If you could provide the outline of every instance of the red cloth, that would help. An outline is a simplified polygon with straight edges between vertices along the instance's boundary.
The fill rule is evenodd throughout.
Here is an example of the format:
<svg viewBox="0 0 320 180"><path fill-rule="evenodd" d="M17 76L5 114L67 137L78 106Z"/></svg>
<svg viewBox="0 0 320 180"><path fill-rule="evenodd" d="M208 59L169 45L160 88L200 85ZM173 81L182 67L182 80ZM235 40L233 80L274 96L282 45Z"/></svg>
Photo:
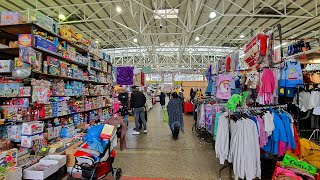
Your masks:
<svg viewBox="0 0 320 180"><path fill-rule="evenodd" d="M268 36L265 34L258 34L258 38L260 42L260 55L264 56L266 55L267 47L267 40Z"/></svg>
<svg viewBox="0 0 320 180"><path fill-rule="evenodd" d="M230 70L231 58L229 54L226 59L226 71L229 72Z"/></svg>
<svg viewBox="0 0 320 180"><path fill-rule="evenodd" d="M293 153L294 151L294 155L295 153L298 157L299 156L301 152L300 147L300 143L297 129L294 123L293 125L294 133L294 137L296 145L296 149L294 149Z"/></svg>
<svg viewBox="0 0 320 180"><path fill-rule="evenodd" d="M80 151L78 151L74 153L75 158L76 157L83 156L89 157L93 157L92 154L90 154L86 152Z"/></svg>

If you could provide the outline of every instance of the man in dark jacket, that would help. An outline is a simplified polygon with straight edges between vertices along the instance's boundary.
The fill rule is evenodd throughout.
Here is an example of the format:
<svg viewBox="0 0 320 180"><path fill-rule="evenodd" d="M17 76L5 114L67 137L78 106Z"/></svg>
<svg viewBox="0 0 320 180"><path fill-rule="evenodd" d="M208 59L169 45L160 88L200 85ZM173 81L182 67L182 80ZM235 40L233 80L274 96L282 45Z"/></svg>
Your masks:
<svg viewBox="0 0 320 180"><path fill-rule="evenodd" d="M143 93L139 91L137 87L133 87L133 92L131 93L130 104L132 109L133 107L133 111L135 119L135 129L133 133L133 135L138 135L141 133L137 130L139 130L139 119L140 117L144 128L144 133L147 133L147 128L145 118L145 110L144 106L146 102L146 98L144 94Z"/></svg>

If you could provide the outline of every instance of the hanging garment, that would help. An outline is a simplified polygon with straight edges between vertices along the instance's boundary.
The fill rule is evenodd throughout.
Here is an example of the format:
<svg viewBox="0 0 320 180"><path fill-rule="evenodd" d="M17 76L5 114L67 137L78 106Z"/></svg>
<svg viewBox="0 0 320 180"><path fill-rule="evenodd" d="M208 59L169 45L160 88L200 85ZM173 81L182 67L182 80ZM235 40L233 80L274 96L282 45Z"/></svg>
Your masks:
<svg viewBox="0 0 320 180"><path fill-rule="evenodd" d="M273 72L271 69L265 69L264 68L263 73L261 80L261 85L259 91L259 96L262 96L264 101L263 104L271 104L273 97L273 93L275 90L275 80Z"/></svg>
<svg viewBox="0 0 320 180"><path fill-rule="evenodd" d="M217 77L216 82L217 88L216 97L219 99L229 99L231 95L231 87L230 89L232 79L232 75L230 74L219 74Z"/></svg>
<svg viewBox="0 0 320 180"><path fill-rule="evenodd" d="M303 83L303 79L301 66L300 62L287 61L286 63L285 61L284 68L282 69L280 85L282 87L292 87L296 88L297 86L297 84L301 84Z"/></svg>
<svg viewBox="0 0 320 180"><path fill-rule="evenodd" d="M220 164L224 164L224 161L227 160L229 151L229 121L226 116L228 115L227 113L223 113L219 118L217 132L215 147L216 157L219 158L220 162Z"/></svg>
<svg viewBox="0 0 320 180"><path fill-rule="evenodd" d="M214 114L213 106L211 104L207 104L205 107L205 126L209 133L213 133L211 131L213 120L213 112Z"/></svg>

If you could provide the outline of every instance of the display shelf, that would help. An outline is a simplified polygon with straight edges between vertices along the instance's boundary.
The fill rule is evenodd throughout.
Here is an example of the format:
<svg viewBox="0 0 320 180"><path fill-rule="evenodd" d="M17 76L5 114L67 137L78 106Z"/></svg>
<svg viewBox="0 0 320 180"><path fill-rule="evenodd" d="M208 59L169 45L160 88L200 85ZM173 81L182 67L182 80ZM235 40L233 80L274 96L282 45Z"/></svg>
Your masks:
<svg viewBox="0 0 320 180"><path fill-rule="evenodd" d="M320 47L313 49L303 52L298 53L290 56L285 57L285 59L289 60L292 59L296 60L301 61L311 60L320 59Z"/></svg>
<svg viewBox="0 0 320 180"><path fill-rule="evenodd" d="M84 53L88 51L74 43L69 41L57 34L53 33L53 32L42 27L36 24L32 23L26 23L24 24L18 24L4 25L0 25L0 31L7 32L5 33L13 35L17 37L19 33L20 34L32 34L32 26L34 26L37 30L41 31L45 31L49 36L57 37L59 40L60 41L65 41L69 44L76 48L76 51L80 53Z"/></svg>
<svg viewBox="0 0 320 180"><path fill-rule="evenodd" d="M19 48L11 48L7 47L9 48L0 48L0 53L3 53L14 56L18 56L19 54Z"/></svg>
<svg viewBox="0 0 320 180"><path fill-rule="evenodd" d="M42 52L43 55L50 56L56 58L60 60L62 60L66 62L78 65L80 67L88 67L88 65L86 64L80 63L76 61L63 57L55 53L45 49L34 47L35 50Z"/></svg>
<svg viewBox="0 0 320 180"><path fill-rule="evenodd" d="M59 116L55 117L49 117L42 119L35 119L35 121L39 121L48 120L56 118L61 118L66 116L70 116L81 113L85 113L87 112L96 110L111 107L109 106L105 106L101 107L95 108L92 109L83 111L77 112L72 113Z"/></svg>
<svg viewBox="0 0 320 180"><path fill-rule="evenodd" d="M107 74L111 74L106 71L96 68L91 66L90 69L101 72Z"/></svg>
<svg viewBox="0 0 320 180"><path fill-rule="evenodd" d="M0 96L0 98L23 98L30 97L32 96Z"/></svg>
<svg viewBox="0 0 320 180"><path fill-rule="evenodd" d="M38 72L32 72L35 74L44 76L52 78L58 78L68 80L77 81L91 83L94 85L108 85L109 83L98 82L89 80L85 80L74 78L67 77L55 75L49 74Z"/></svg>
<svg viewBox="0 0 320 180"><path fill-rule="evenodd" d="M78 96L74 95L67 96L69 95L51 95L51 97L97 97L102 96L100 97L106 96L110 96L108 95L82 95Z"/></svg>

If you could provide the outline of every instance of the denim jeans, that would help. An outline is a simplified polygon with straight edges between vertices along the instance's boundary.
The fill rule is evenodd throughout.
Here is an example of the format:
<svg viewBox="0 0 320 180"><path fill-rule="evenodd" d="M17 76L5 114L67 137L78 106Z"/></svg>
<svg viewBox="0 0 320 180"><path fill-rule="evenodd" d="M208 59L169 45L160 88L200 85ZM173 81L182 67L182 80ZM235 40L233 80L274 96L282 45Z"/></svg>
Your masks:
<svg viewBox="0 0 320 180"><path fill-rule="evenodd" d="M139 118L141 118L142 123L145 130L147 129L145 118L145 111L144 107L139 107L141 108L134 108L133 110L135 118L135 123L136 129L138 132L139 128Z"/></svg>
<svg viewBox="0 0 320 180"><path fill-rule="evenodd" d="M127 127L129 123L129 115L125 115L124 118L126 122Z"/></svg>

